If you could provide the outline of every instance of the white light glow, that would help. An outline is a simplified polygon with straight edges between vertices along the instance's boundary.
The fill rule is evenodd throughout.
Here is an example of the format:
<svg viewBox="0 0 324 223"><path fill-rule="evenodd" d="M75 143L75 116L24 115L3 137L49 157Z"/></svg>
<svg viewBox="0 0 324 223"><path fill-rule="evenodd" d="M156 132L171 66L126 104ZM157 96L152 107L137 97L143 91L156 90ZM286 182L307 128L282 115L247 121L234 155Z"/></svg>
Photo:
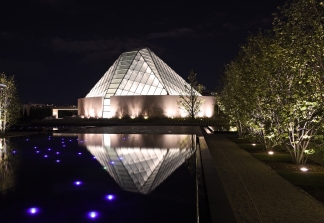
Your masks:
<svg viewBox="0 0 324 223"><path fill-rule="evenodd" d="M269 156L270 155L273 155L275 153L272 151L268 151Z"/></svg>
<svg viewBox="0 0 324 223"><path fill-rule="evenodd" d="M300 170L304 172L308 171L308 168L304 167L300 168Z"/></svg>

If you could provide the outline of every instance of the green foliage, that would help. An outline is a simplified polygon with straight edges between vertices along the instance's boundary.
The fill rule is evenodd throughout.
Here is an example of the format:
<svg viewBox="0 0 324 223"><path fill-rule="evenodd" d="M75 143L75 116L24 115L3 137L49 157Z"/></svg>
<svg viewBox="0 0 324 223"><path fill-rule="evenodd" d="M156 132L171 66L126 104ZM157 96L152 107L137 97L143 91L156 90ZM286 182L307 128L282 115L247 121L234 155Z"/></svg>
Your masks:
<svg viewBox="0 0 324 223"><path fill-rule="evenodd" d="M296 164L304 164L307 160L308 148L309 144L317 135L323 125L324 67L322 63L324 54L324 34L323 27L324 9L320 1L314 0L301 0L287 2L274 17L273 30L259 33L248 38L247 44L243 45L237 58L226 67L224 79L224 88L220 94L218 100L224 111L238 127L240 134L263 144L268 150L280 144L284 145Z"/></svg>
<svg viewBox="0 0 324 223"><path fill-rule="evenodd" d="M186 111L191 118L193 119L197 116L200 111L201 106L204 102L204 100L200 99L199 98L200 94L202 91L203 86L199 84L197 80L196 79L197 74L192 70L191 69L189 77L188 75L189 85L185 85L185 92L183 92L180 96L180 100L178 101L177 102L180 108Z"/></svg>

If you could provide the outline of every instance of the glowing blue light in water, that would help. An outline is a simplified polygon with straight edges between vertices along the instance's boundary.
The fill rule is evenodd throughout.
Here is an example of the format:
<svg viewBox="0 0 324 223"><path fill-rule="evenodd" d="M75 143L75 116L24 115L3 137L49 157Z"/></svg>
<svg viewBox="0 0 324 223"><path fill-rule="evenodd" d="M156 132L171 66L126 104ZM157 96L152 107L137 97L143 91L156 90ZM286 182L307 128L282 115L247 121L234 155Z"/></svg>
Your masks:
<svg viewBox="0 0 324 223"><path fill-rule="evenodd" d="M39 209L35 207L31 207L33 208L28 209L28 213L32 215L34 215L38 213L39 211Z"/></svg>
<svg viewBox="0 0 324 223"><path fill-rule="evenodd" d="M92 211L88 213L88 217L92 219L94 219L98 217L98 212L94 211Z"/></svg>
<svg viewBox="0 0 324 223"><path fill-rule="evenodd" d="M44 155L45 158L49 157L47 156L49 155Z"/></svg>
<svg viewBox="0 0 324 223"><path fill-rule="evenodd" d="M61 162L59 161L61 160L56 160L57 163Z"/></svg>
<svg viewBox="0 0 324 223"><path fill-rule="evenodd" d="M52 148L47 149L50 151L51 149Z"/></svg>
<svg viewBox="0 0 324 223"><path fill-rule="evenodd" d="M39 151L36 151L36 153L39 153Z"/></svg>
<svg viewBox="0 0 324 223"><path fill-rule="evenodd" d="M115 199L115 196L113 195L107 195L106 198L107 200L111 200L110 201Z"/></svg>
<svg viewBox="0 0 324 223"><path fill-rule="evenodd" d="M94 157L93 155L93 159L96 159L95 155Z"/></svg>
<svg viewBox="0 0 324 223"><path fill-rule="evenodd" d="M74 184L78 186L82 184L82 182L80 181L76 181Z"/></svg>
<svg viewBox="0 0 324 223"><path fill-rule="evenodd" d="M79 152L78 155L79 155L83 154Z"/></svg>
<svg viewBox="0 0 324 223"><path fill-rule="evenodd" d="M59 152L56 152L56 154L59 154Z"/></svg>

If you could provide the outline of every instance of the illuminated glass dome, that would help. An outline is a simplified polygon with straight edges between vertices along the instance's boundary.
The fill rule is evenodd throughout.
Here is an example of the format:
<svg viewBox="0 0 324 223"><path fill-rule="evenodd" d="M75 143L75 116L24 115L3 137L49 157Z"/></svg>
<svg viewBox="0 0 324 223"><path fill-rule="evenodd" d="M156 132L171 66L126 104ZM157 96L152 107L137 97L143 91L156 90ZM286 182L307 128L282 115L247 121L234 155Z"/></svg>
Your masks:
<svg viewBox="0 0 324 223"><path fill-rule="evenodd" d="M137 50L122 53L119 57L104 75L96 84L86 96L86 98L93 97L104 97L103 105L103 118L109 117L110 107L110 96L153 95L180 95L186 91L185 86L189 84L182 78L148 48L142 48ZM201 95L197 92L196 92L199 96Z"/></svg>

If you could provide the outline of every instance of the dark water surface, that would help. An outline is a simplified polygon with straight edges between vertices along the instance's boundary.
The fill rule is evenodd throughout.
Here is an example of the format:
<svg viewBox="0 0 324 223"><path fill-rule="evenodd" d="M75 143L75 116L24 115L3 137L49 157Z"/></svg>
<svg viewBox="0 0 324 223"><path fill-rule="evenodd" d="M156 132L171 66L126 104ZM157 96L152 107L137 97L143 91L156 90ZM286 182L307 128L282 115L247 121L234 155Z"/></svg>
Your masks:
<svg viewBox="0 0 324 223"><path fill-rule="evenodd" d="M1 141L0 160L0 223L20 222L24 223L33 222L55 223L68 222L196 222L196 192L194 167L195 145L195 135L187 135L90 134L56 134L52 135L38 135L12 138L8 141Z"/></svg>

